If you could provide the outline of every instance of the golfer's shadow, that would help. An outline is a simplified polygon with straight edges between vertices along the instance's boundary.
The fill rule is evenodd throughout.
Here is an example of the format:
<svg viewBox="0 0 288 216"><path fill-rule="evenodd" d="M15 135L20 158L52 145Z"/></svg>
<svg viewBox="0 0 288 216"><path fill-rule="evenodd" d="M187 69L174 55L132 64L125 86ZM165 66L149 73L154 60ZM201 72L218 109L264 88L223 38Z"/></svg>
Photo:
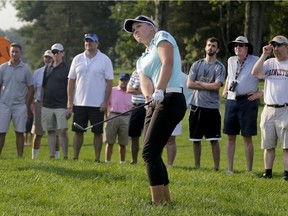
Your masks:
<svg viewBox="0 0 288 216"><path fill-rule="evenodd" d="M30 167L30 169L33 169L41 172L42 173L52 173L60 176L83 180L95 180L95 181L99 180L107 182L124 181L126 181L127 175L124 175L118 172L111 172L108 170L101 170L93 169L77 170L72 168L68 168L55 166L52 164L40 164L42 165L38 165Z"/></svg>

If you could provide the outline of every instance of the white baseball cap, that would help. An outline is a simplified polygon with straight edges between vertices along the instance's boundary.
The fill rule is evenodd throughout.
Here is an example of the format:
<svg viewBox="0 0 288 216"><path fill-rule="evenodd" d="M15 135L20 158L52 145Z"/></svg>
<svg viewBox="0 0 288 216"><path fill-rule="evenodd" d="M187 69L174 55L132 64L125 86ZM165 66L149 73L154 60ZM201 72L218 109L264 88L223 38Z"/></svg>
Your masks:
<svg viewBox="0 0 288 216"><path fill-rule="evenodd" d="M269 42L270 45L271 43L275 42L279 44L288 44L288 41L286 37L281 35L277 35L279 36L276 36L270 41Z"/></svg>
<svg viewBox="0 0 288 216"><path fill-rule="evenodd" d="M59 43L54 43L56 44L52 45L51 50L53 51L54 50L63 51L64 49L63 45Z"/></svg>
<svg viewBox="0 0 288 216"><path fill-rule="evenodd" d="M43 55L44 57L48 56L49 57L53 57L53 55L51 51L52 50L46 50Z"/></svg>

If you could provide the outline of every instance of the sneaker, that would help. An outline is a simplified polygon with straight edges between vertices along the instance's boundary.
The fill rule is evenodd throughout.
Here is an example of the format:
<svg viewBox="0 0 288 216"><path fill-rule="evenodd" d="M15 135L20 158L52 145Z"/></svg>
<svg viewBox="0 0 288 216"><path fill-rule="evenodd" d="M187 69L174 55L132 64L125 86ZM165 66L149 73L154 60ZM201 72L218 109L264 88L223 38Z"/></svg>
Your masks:
<svg viewBox="0 0 288 216"><path fill-rule="evenodd" d="M282 179L286 180L287 182L288 180L288 176L283 176Z"/></svg>
<svg viewBox="0 0 288 216"><path fill-rule="evenodd" d="M138 163L132 160L130 163L132 165L136 165Z"/></svg>
<svg viewBox="0 0 288 216"><path fill-rule="evenodd" d="M269 174L265 173L259 178L263 178L268 179L272 178L272 174ZM288 180L288 179L287 178L287 180Z"/></svg>
<svg viewBox="0 0 288 216"><path fill-rule="evenodd" d="M100 160L95 159L96 164L97 163L100 163Z"/></svg>
<svg viewBox="0 0 288 216"><path fill-rule="evenodd" d="M228 174L234 174L234 172L230 170L226 170L225 173Z"/></svg>

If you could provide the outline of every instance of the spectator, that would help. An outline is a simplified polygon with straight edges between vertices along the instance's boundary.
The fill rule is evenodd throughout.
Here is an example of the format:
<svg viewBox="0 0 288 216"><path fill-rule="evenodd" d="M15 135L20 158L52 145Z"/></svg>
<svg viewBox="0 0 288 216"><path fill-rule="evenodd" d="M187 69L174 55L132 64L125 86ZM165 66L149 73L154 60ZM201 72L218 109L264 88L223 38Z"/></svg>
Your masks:
<svg viewBox="0 0 288 216"><path fill-rule="evenodd" d="M287 78L288 72L288 41L286 37L279 35L273 38L269 43L263 47L261 56L255 64L252 71L252 75L265 79L264 88L264 98L265 106L262 112L260 124L262 141L261 144L261 148L264 149L264 159L265 173L261 176L264 178L272 178L272 170L275 157L275 148L276 148L278 138L283 151L284 173L283 179L288 181L288 138L287 140L288 133L287 129L288 115L288 108L287 110L288 102L288 82ZM274 58L267 58L273 50Z"/></svg>
<svg viewBox="0 0 288 216"><path fill-rule="evenodd" d="M43 58L44 66L43 66L35 71L33 75L34 85L35 94L34 97L34 104L33 123L31 133L35 135L34 136L32 147L32 159L36 159L38 156L41 141L42 137L45 133L42 127L41 112L42 107L41 104L41 94L43 78L45 67L47 67L52 63L53 59L53 55L51 51L52 50L46 50L44 53ZM59 145L59 136L57 135L56 141L55 154L55 158L58 159L60 158Z"/></svg>
<svg viewBox="0 0 288 216"><path fill-rule="evenodd" d="M219 140L221 140L221 115L219 110L220 108L220 100L219 91L225 80L226 72L224 65L216 58L217 54L220 50L220 43L214 36L206 40L205 50L206 54L205 58L194 62L190 69L189 78L186 85L193 90L191 103L191 110L189 120L190 140L193 141L194 159L194 168L200 168L201 148L201 142L203 135L211 143L213 159L214 159L214 166L215 170L219 170L220 160L220 149Z"/></svg>
<svg viewBox="0 0 288 216"><path fill-rule="evenodd" d="M167 153L167 165L170 167L172 167L175 159L177 150L176 143L176 137L182 134L182 121L180 121L175 128L172 133L166 145ZM192 90L187 87L187 74L186 74L182 72L181 75L182 80L183 84L183 91L186 101L186 103L187 107L188 107L191 100L192 92Z"/></svg>
<svg viewBox="0 0 288 216"><path fill-rule="evenodd" d="M126 150L126 146L129 142L128 132L128 128L130 116L129 111L127 114L126 112L130 110L132 105L131 101L132 95L126 92L127 90L127 85L129 81L130 77L128 73L120 73L119 75L118 86L112 88L111 97L110 95L109 103L108 108L109 106L109 112L108 119L113 117L122 113L126 113L107 122L106 129L106 143L107 141L106 149L106 153L105 162L110 162L113 150L113 147L118 135L119 153L119 158L121 164L125 163Z"/></svg>
<svg viewBox="0 0 288 216"><path fill-rule="evenodd" d="M180 76L181 70L181 58L177 44L172 35L165 31L157 31L157 26L152 20L145 16L141 15L133 19L126 19L124 25L125 31L132 33L136 41L144 45L146 50L138 60L137 69L140 73L141 88L144 96L147 101L153 100L152 104L147 107L143 133L143 147L142 156L146 165L152 200L150 204L155 204L159 205L171 202L169 187L169 182L168 173L161 156L163 149L177 124L181 121L185 114L186 107L185 98L183 94L182 84Z"/></svg>
<svg viewBox="0 0 288 216"><path fill-rule="evenodd" d="M139 74L136 69L132 74L127 86L127 92L132 94L132 102L134 111L131 112L131 117L130 115L128 134L130 138L131 136L131 145L132 159L131 164L137 164L138 160L139 144L139 139L141 135L143 129L146 112L145 108L143 107L137 109L136 107L142 106L145 102L145 98L142 93L140 85L140 81Z"/></svg>
<svg viewBox="0 0 288 216"><path fill-rule="evenodd" d="M33 121L33 115L32 116L28 116L27 118L26 125L26 130L24 136L24 146L30 146L32 142L33 136L33 134L31 132ZM34 108L33 103L32 103L30 108L32 112L33 113L34 113Z"/></svg>
<svg viewBox="0 0 288 216"><path fill-rule="evenodd" d="M33 84L33 75L31 70L26 64L22 62L21 57L22 53L22 49L21 45L16 43L12 43L9 48L9 52L11 59L7 62L0 65L0 132L0 156L2 151L5 141L6 134L9 128L10 122L12 118L16 137L16 141L17 153L18 157L22 157L24 148L24 134L26 127L27 116L31 116L33 115L30 109L33 98L34 91Z"/></svg>
<svg viewBox="0 0 288 216"><path fill-rule="evenodd" d="M66 109L67 101L67 84L68 80L67 78L69 71L69 67L63 60L65 53L63 45L59 43L55 43L51 48L53 56L53 62L49 66L45 68L42 85L42 112L41 116L42 120L42 124L43 130L48 132L48 142L50 149L50 158L55 158L55 153L57 134L59 135L59 139L62 146L62 150L65 161L68 159L68 145L69 143L67 131L68 127L68 120L71 116L71 109Z"/></svg>
<svg viewBox="0 0 288 216"><path fill-rule="evenodd" d="M68 100L67 107L71 112L72 108L74 113L73 122L77 123L83 127L86 128L89 120L91 124L95 124L104 120L104 113L106 113L109 99L113 83L113 67L110 58L103 53L98 49L99 43L97 35L93 33L88 33L84 35L84 44L85 50L83 53L79 54L73 59L69 73L68 80ZM103 124L99 124L91 129L94 134L93 142L95 154L95 161L100 162L101 151L103 139L102 137L103 131ZM79 156L80 150L84 140L83 131L79 130L73 124L72 131L74 131L74 159L77 160Z"/></svg>
<svg viewBox="0 0 288 216"><path fill-rule="evenodd" d="M253 136L257 135L257 119L259 102L259 98L263 95L262 91L258 91L258 79L251 74L251 70L259 57L252 55L253 51L253 47L244 36L240 36L228 44L229 51L233 56L228 59L228 74L223 92L223 97L227 99L225 105L224 127L223 132L228 135L227 144L227 160L228 166L227 173L233 174L234 170L234 159L236 140L237 135L241 132L245 147L245 151L247 172L252 172L254 152L252 137Z"/></svg>

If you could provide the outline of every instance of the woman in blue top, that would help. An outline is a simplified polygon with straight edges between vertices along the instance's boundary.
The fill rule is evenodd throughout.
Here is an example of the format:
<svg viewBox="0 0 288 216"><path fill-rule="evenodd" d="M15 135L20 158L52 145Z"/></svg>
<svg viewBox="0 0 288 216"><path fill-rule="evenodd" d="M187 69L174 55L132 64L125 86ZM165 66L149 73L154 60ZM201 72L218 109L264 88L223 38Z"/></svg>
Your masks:
<svg viewBox="0 0 288 216"><path fill-rule="evenodd" d="M181 78L181 59L178 47L174 38L167 31L157 31L157 27L153 21L145 16L141 15L133 19L125 19L124 26L125 31L132 33L136 41L145 45L146 49L137 62L137 70L140 71L140 80L142 92L147 101L152 100L153 102L147 108L143 132L143 149L142 156L146 165L152 199L152 203L159 204L163 204L171 201L168 184L169 182L167 170L161 156L162 151L175 127L184 117L186 109L186 105Z"/></svg>

